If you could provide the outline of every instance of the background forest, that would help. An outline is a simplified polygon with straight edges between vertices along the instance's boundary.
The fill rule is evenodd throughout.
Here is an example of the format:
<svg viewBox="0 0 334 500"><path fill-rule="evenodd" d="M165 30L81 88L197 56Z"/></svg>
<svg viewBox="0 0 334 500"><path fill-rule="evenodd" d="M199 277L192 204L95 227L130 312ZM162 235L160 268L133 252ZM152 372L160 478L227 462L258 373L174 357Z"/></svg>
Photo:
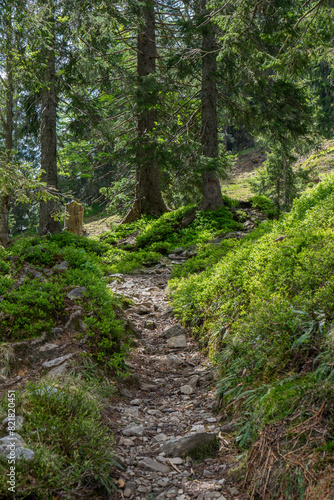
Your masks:
<svg viewBox="0 0 334 500"><path fill-rule="evenodd" d="M192 202L208 210L223 205L218 180L227 177L239 152L257 145L270 153L266 166L253 184L254 193L269 195L279 210L288 208L302 183L307 183L309 171L291 168L295 159L317 145L322 138L331 136L333 123L332 54L332 13L330 4L319 2L206 2L76 2L66 1L42 2L2 1L1 36L1 124L1 240L5 245L10 233L39 227L39 234L58 231L59 224L46 219L51 212L62 213L64 203L74 198L85 205L87 214L107 210L121 218L128 214L127 223L139 214L156 215Z"/></svg>

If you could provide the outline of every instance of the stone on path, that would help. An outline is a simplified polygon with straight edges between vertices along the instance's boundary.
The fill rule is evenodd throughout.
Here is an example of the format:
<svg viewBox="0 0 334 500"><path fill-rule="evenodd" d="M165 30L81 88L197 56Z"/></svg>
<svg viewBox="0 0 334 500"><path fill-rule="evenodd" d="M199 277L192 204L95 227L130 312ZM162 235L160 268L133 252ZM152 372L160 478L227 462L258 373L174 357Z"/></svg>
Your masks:
<svg viewBox="0 0 334 500"><path fill-rule="evenodd" d="M168 436L166 434L162 433L158 434L151 439L156 442L160 442L168 440Z"/></svg>
<svg viewBox="0 0 334 500"><path fill-rule="evenodd" d="M194 391L193 387L189 385L184 385L180 387L180 390L182 394L189 395L193 393Z"/></svg>
<svg viewBox="0 0 334 500"><path fill-rule="evenodd" d="M216 439L216 434L214 433L199 432L197 433L191 434L164 442L161 446L161 450L165 452L167 456L174 457L180 457L184 456L202 444L206 444L211 442Z"/></svg>
<svg viewBox="0 0 334 500"><path fill-rule="evenodd" d="M187 346L187 343L185 335L179 335L181 336L173 337L169 338L167 341L167 346L170 348L183 348Z"/></svg>
<svg viewBox="0 0 334 500"><path fill-rule="evenodd" d="M198 375L195 375L191 377L189 381L189 385L194 388L197 386L200 378Z"/></svg>
<svg viewBox="0 0 334 500"><path fill-rule="evenodd" d="M138 406L141 404L141 399L137 398L130 401L130 403L131 405Z"/></svg>
<svg viewBox="0 0 334 500"><path fill-rule="evenodd" d="M186 331L181 325L177 324L165 330L164 331L162 336L167 339L172 338L170 337L175 337L186 334Z"/></svg>
<svg viewBox="0 0 334 500"><path fill-rule="evenodd" d="M138 407L133 407L133 406L124 409L124 415L136 418L137 417L139 416L139 411Z"/></svg>
<svg viewBox="0 0 334 500"><path fill-rule="evenodd" d="M167 365L167 367L172 368L176 368L183 364L183 362L179 357L174 354L169 354L167 357L161 360L163 363Z"/></svg>
<svg viewBox="0 0 334 500"><path fill-rule="evenodd" d="M49 361L44 362L42 365L43 367L47 369L56 367L56 366L60 365L65 361L73 356L73 354L71 353L57 358L55 358Z"/></svg>
<svg viewBox="0 0 334 500"><path fill-rule="evenodd" d="M122 441L122 445L124 446L131 447L135 445L135 443L132 439L128 438L123 438Z"/></svg>
<svg viewBox="0 0 334 500"><path fill-rule="evenodd" d="M125 498L128 498L135 493L136 489L136 483L133 481L128 481L125 486L124 494L123 492Z"/></svg>
<svg viewBox="0 0 334 500"><path fill-rule="evenodd" d="M138 463L138 467L145 470L149 471L153 471L160 472L165 474L170 472L172 470L168 466L158 462L148 457L146 457L139 462Z"/></svg>
<svg viewBox="0 0 334 500"><path fill-rule="evenodd" d="M65 374L67 371L69 364L66 362L65 362L61 364L52 369L47 373L46 378L49 378L58 377Z"/></svg>
<svg viewBox="0 0 334 500"><path fill-rule="evenodd" d="M124 435L129 437L133 436L140 437L144 435L144 425L130 424L122 431Z"/></svg>
<svg viewBox="0 0 334 500"><path fill-rule="evenodd" d="M157 387L156 385L143 382L141 382L140 385L140 389L144 391L151 392L149 391L154 391L158 388Z"/></svg>

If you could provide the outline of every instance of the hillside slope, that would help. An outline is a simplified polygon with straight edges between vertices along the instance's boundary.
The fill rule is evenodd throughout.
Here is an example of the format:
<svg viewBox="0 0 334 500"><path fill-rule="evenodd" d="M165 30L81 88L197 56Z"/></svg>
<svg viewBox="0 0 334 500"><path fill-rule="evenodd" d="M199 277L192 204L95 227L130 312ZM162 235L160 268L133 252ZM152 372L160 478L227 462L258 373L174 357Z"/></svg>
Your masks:
<svg viewBox="0 0 334 500"><path fill-rule="evenodd" d="M310 190L294 203L293 209L280 220L262 223L258 229L234 244L230 251L216 264L197 274L174 278L170 283L176 314L185 324L192 325L199 339L208 346L219 371L218 394L221 400L224 418L238 420L237 442L244 452L244 461L240 471L251 494L259 498L334 498L333 451L333 370L334 263L334 177L332 176Z"/></svg>

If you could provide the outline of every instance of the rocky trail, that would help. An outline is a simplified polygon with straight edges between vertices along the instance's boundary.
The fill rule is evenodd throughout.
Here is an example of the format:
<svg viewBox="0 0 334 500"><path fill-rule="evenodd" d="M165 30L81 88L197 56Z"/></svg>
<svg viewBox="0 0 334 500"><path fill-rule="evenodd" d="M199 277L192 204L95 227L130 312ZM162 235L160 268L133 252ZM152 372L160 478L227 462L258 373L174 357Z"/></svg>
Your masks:
<svg viewBox="0 0 334 500"><path fill-rule="evenodd" d="M116 295L129 298L127 310L118 313L137 337L126 364L130 375L117 382L119 395L114 395L104 416L115 438L115 457L122 468L115 468L113 478L118 489L110 495L112 499L128 498L139 500L163 500L168 498L182 500L216 498L222 500L247 500L247 496L230 481L228 471L236 462L232 435L234 424L220 418L215 397L215 375L213 367L195 340L177 321L167 299L167 287L173 266L180 265L196 254L195 250L179 248L155 265L135 274L118 274L109 276L109 287ZM41 337L4 344L0 351L0 396L16 389L24 389L28 382L42 382L46 395L57 392L57 388L48 385L78 369L77 361L86 348L87 328L85 317L92 314L85 303L78 305L75 299L81 299L87 291L84 286L72 285L66 289L64 316L51 331L45 331ZM62 261L51 268L37 269L25 261L13 286L18 290L26 280L48 281L50 276L68 273L68 261ZM26 425L24 417L16 415L16 441L15 457L33 461L35 454L33 442L26 442L18 432L25 431ZM226 238L242 238L252 230L257 220L265 218L259 213L248 209L249 214L243 230L220 235L209 242L216 245ZM0 418L0 456L7 457L9 436L8 419L3 413ZM134 239L131 235L122 243L130 246ZM82 337L78 343L78 332Z"/></svg>
<svg viewBox="0 0 334 500"><path fill-rule="evenodd" d="M138 331L138 348L134 349L128 367L131 373L131 385L119 387L122 397L112 405L110 422L115 438L116 455L123 467L115 481L119 489L114 498L129 498L139 500L160 500L169 499L184 500L193 499L204 500L214 498L221 500L243 500L248 498L227 480L227 473L234 460L230 445L231 424L223 424L215 412L214 377L212 366L197 344L177 322L168 304L165 291L171 266L182 262L182 257L175 256L170 266L158 265L140 274L130 275L113 275L110 286L115 293L131 298L134 304L126 311L128 318ZM211 451L211 458L205 458L209 454L186 456L199 444Z"/></svg>

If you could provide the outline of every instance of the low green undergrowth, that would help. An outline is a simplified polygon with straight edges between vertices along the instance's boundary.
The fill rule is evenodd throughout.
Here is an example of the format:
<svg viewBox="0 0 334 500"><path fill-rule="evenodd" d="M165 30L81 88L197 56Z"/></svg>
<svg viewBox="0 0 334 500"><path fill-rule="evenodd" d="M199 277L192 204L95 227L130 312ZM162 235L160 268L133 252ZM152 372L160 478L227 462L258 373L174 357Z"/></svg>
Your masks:
<svg viewBox="0 0 334 500"><path fill-rule="evenodd" d="M252 197L248 200L251 202L252 207L259 210L263 213L269 218L277 218L279 214L274 202L265 196L263 195L257 195Z"/></svg>
<svg viewBox="0 0 334 500"><path fill-rule="evenodd" d="M191 262L187 263L189 273L177 271L169 284L173 299L174 310L181 321L192 326L197 338L208 347L219 372L218 395L229 419L234 415L239 417L238 444L245 451L255 448L268 426L281 425L286 431L281 440L282 451L290 449L289 432L297 423L301 430L305 422L322 409L319 429L325 429L324 434L312 429L314 439L305 442L305 454L312 472L310 476L302 471L299 483L292 479L294 474L298 476L296 467L282 460L280 470L263 472L263 485L260 480L254 487L261 496L268 472L268 486L274 473L276 483L288 479L284 498L303 498L304 492L312 489L326 466L324 458L314 473L315 461L311 460L324 437L329 441L333 440L334 424L333 406L334 384L332 323L334 318L334 179L333 176L305 193L294 204L292 210L278 221L264 223L243 240L232 243L231 251L223 251L219 262L197 274L191 274ZM302 445L305 433L301 431L294 442ZM334 459L331 449L327 445L326 461ZM279 498L280 491L272 489L272 498Z"/></svg>
<svg viewBox="0 0 334 500"><path fill-rule="evenodd" d="M212 244L208 243L197 250L197 255L186 261L182 266L178 266L173 269L172 277L177 278L186 277L192 274L201 272L217 263L220 260L230 251L238 245L238 240L235 238L231 238L222 241L220 244Z"/></svg>
<svg viewBox="0 0 334 500"><path fill-rule="evenodd" d="M88 384L70 376L63 384L46 383L31 384L24 390L16 390L16 414L24 417L23 429L19 432L29 448L36 454L32 461L16 460L16 489L15 498L51 499L56 498L73 498L73 494L87 498L92 497L97 490L111 492L114 487L111 476L115 466L113 451L113 438L101 415L107 404L106 397L109 391L109 399L113 392L112 387L99 384L93 385L92 381ZM9 466L6 459L0 457L0 498L10 498L7 481ZM0 401L0 414L4 417L7 413L7 393Z"/></svg>
<svg viewBox="0 0 334 500"><path fill-rule="evenodd" d="M134 223L118 226L100 236L102 242L111 246L102 259L106 271L114 273L120 272L125 273L135 270L142 266L155 264L165 255L180 247L184 249L192 247L205 252L199 259L204 262L206 257L205 248L207 241L222 233L240 229L241 224L233 219L233 215L230 208L235 202L226 198L225 202L227 206L212 212L197 212L196 217L186 228L182 226L183 221L194 212L196 206L190 205L165 214L157 219L150 217L144 217ZM130 244L126 241L120 241L132 235L135 243Z"/></svg>
<svg viewBox="0 0 334 500"><path fill-rule="evenodd" d="M110 249L108 244L64 233L45 238L20 239L9 249L0 248L0 342L10 342L38 336L45 331L49 333L53 327L64 326L74 305L79 305L84 309L83 320L88 328L86 333L88 337L85 347L92 356L107 367L120 369L126 346L123 323L117 319L116 310L119 306L118 301L106 287L107 281L100 263L100 257ZM82 298L71 301L67 296L70 290L77 287L85 287L87 291ZM65 260L68 264L68 270L60 273L52 267Z"/></svg>

